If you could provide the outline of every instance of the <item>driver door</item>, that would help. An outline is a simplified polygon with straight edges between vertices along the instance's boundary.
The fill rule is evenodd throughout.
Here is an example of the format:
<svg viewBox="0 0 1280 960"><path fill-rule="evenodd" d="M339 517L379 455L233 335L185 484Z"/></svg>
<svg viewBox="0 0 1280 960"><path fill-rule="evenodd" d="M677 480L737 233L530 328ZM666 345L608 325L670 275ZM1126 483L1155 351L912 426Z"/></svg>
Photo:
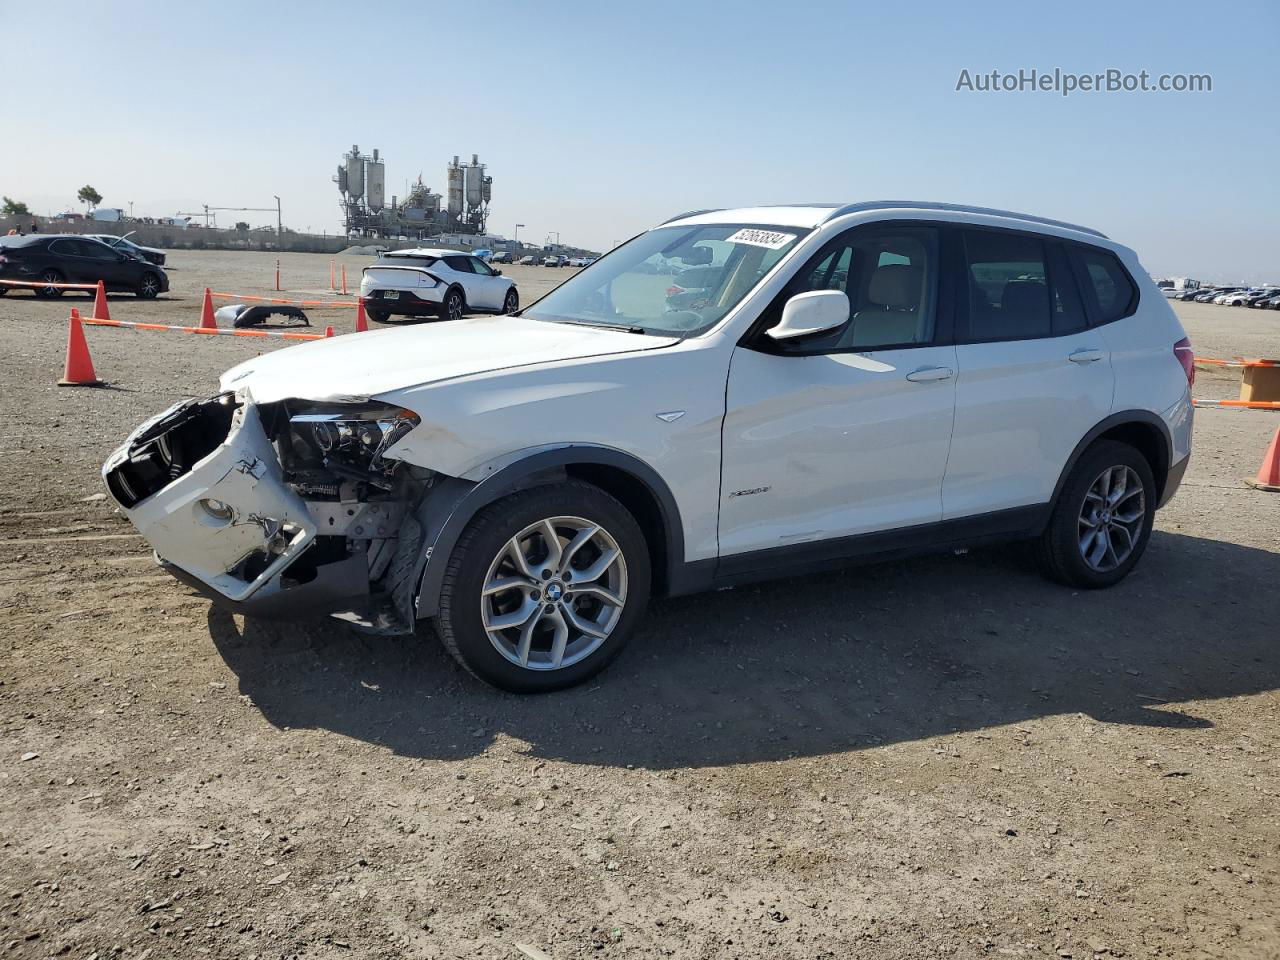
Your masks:
<svg viewBox="0 0 1280 960"><path fill-rule="evenodd" d="M942 516L941 490L951 439L955 402L956 349L950 334L950 297L939 297L940 235L933 227L909 224L859 226L836 238L806 264L766 312L754 333L734 351L728 376L718 542L722 572L741 572L796 558L840 538L939 522ZM782 304L794 294L821 289L842 290L850 299L850 321L838 330L791 341L775 342L762 333L780 317Z"/></svg>

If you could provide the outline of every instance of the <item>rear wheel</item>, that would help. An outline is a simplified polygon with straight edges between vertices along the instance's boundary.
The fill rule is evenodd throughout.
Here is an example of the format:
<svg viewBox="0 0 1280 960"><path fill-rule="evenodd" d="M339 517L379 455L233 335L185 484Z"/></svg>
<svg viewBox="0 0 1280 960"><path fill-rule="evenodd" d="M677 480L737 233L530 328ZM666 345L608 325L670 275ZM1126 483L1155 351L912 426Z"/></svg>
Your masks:
<svg viewBox="0 0 1280 960"><path fill-rule="evenodd" d="M456 287L448 291L442 306L442 318L451 321L462 319L465 302L462 292Z"/></svg>
<svg viewBox="0 0 1280 960"><path fill-rule="evenodd" d="M1124 578L1136 565L1149 542L1157 496L1153 475L1146 458L1131 445L1103 440L1089 449L1079 460L1063 488L1038 547L1039 560L1046 575L1062 583L1083 588L1110 587Z"/></svg>
<svg viewBox="0 0 1280 960"><path fill-rule="evenodd" d="M160 282L159 278L155 273L148 271L142 277L135 292L138 298L145 299L153 299L157 297L160 290Z"/></svg>
<svg viewBox="0 0 1280 960"><path fill-rule="evenodd" d="M54 298L61 297L63 291L55 285L66 282L64 276L58 270L48 269L41 274L39 279L41 283L50 285L35 289L36 296L43 298Z"/></svg>
<svg viewBox="0 0 1280 960"><path fill-rule="evenodd" d="M516 290L513 286L507 293L504 299L502 314L509 315L516 313L519 308L519 298Z"/></svg>
<svg viewBox="0 0 1280 960"><path fill-rule="evenodd" d="M375 322L383 323L387 321L390 315L388 311L381 309L369 307L366 311L368 319Z"/></svg>
<svg viewBox="0 0 1280 960"><path fill-rule="evenodd" d="M603 669L622 649L645 610L651 585L648 548L637 522L617 500L593 486L576 481L518 492L483 509L464 532L450 557L441 591L436 626L444 645L461 664L480 679L512 692L548 692L581 683Z"/></svg>

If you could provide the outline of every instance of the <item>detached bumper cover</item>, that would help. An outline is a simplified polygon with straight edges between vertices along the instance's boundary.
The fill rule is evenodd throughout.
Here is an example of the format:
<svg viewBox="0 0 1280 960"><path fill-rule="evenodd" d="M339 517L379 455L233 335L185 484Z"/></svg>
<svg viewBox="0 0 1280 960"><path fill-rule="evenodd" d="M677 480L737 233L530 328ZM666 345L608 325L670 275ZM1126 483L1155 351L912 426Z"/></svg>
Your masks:
<svg viewBox="0 0 1280 960"><path fill-rule="evenodd" d="M305 502L284 483L279 461L253 404L243 403L230 415L230 429L209 453L188 468L170 456L180 454L184 429L194 430L203 405L186 403L177 405L138 429L105 463L102 470L108 490L140 533L149 541L161 566L218 603L243 612L267 615L318 614L346 607L369 592L366 558L361 554L321 565L302 563L303 573L290 578L290 569L313 546L318 530ZM130 495L140 476L153 478L157 459L176 479L136 500Z"/></svg>

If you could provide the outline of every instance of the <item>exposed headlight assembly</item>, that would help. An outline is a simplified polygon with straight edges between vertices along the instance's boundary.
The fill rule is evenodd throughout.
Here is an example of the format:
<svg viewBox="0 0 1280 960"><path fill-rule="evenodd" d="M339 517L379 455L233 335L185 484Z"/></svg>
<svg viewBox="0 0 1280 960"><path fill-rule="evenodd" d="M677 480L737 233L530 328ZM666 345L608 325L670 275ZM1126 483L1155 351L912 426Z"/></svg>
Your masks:
<svg viewBox="0 0 1280 960"><path fill-rule="evenodd" d="M306 467L318 467L341 479L365 482L384 490L392 488L391 478L399 461L384 459L384 453L418 424L421 419L410 410L379 403L360 403L310 406L290 413L290 446L295 464L302 472L311 473Z"/></svg>

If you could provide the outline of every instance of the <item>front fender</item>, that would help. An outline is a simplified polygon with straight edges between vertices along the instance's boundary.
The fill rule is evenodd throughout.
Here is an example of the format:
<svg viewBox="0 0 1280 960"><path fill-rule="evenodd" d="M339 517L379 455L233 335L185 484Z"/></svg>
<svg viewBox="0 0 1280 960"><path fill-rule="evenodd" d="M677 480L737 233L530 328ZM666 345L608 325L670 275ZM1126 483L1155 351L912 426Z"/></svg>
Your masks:
<svg viewBox="0 0 1280 960"><path fill-rule="evenodd" d="M418 619L434 616L437 611L439 593L448 561L460 536L475 515L486 506L516 491L563 478L570 465L598 465L623 470L643 485L657 505L661 518L669 583L675 583L684 564L685 554L682 525L677 504L667 484L654 469L633 455L608 447L588 445L569 445L501 458L486 466L490 473L469 487L459 479L445 484L437 496L428 498L427 511L436 514L434 522L424 525L426 546L418 562L415 608Z"/></svg>

